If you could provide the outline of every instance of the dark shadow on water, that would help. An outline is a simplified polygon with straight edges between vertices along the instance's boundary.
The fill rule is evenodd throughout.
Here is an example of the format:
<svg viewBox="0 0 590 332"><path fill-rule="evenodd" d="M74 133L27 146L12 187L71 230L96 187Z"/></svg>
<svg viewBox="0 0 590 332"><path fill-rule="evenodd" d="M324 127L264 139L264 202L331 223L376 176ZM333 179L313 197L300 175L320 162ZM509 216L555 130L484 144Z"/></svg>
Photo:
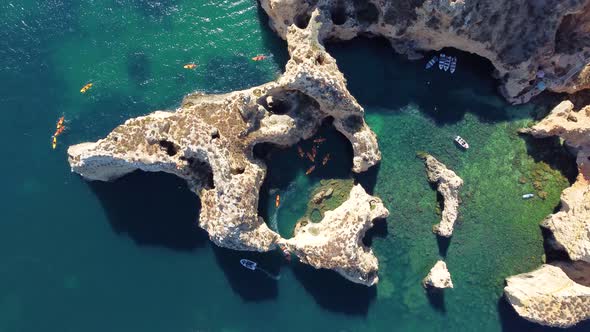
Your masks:
<svg viewBox="0 0 590 332"><path fill-rule="evenodd" d="M428 299L431 306L436 310L443 313L446 313L445 298L445 290L441 289L433 288L428 288L424 291Z"/></svg>
<svg viewBox="0 0 590 332"><path fill-rule="evenodd" d="M535 138L528 135L520 135L525 140L528 154L537 162L545 162L553 169L559 170L562 175L567 178L571 185L574 183L578 173L578 170L574 155L568 151L561 145L558 137L539 138Z"/></svg>
<svg viewBox="0 0 590 332"><path fill-rule="evenodd" d="M525 331L529 332L585 332L590 331L590 321L587 321L580 323L573 327L565 329L548 327L530 322L519 316L509 303L504 296L501 296L497 304L498 312L503 332L521 332Z"/></svg>
<svg viewBox="0 0 590 332"><path fill-rule="evenodd" d="M373 166L366 171L359 174L354 174L353 176L355 180L355 184L361 184L367 193L373 195L375 187L377 183L378 174L381 166L381 163Z"/></svg>
<svg viewBox="0 0 590 332"><path fill-rule="evenodd" d="M492 78L494 67L489 61L481 57L454 49L447 48L440 51L427 53L424 59L412 62L402 55L395 54L388 41L382 38L358 38L351 41L328 45L329 52L336 58L339 67L347 79L350 92L356 97L361 104L372 109L381 109L386 112L398 112L408 105L416 105L422 113L434 120L439 125L452 124L461 120L467 112L474 114L483 122L498 122L528 116L528 112L518 112L510 115L507 109L508 105L496 90L500 82ZM437 65L429 70L424 68L427 61L437 53L444 53L458 58L457 71L453 74L439 70Z"/></svg>
<svg viewBox="0 0 590 332"><path fill-rule="evenodd" d="M218 264L222 268L227 279L234 292L238 294L244 301L259 301L276 299L278 295L278 286L277 281L269 277L261 271L252 271L245 268L240 264L240 259L244 258L254 261L265 270L274 275L279 275L282 262L282 257L273 252L271 253L263 253L236 251L223 248L213 245L213 251Z"/></svg>
<svg viewBox="0 0 590 332"><path fill-rule="evenodd" d="M385 219L378 219L374 221L373 226L368 230L366 232L362 240L364 245L369 247L372 245L374 237L380 238L384 238L388 235L387 220Z"/></svg>
<svg viewBox="0 0 590 332"><path fill-rule="evenodd" d="M288 49L286 41L282 39L270 28L269 23L269 17L261 6L259 2L257 2L258 6L257 7L258 21L260 24L260 28L262 39L266 49L270 50L272 56L271 61L274 61L279 67L283 72L289 59Z"/></svg>
<svg viewBox="0 0 590 332"><path fill-rule="evenodd" d="M444 258L446 258L449 246L450 246L451 241L452 237L448 237L440 236L436 235L436 239L439 251L439 255L443 257Z"/></svg>
<svg viewBox="0 0 590 332"><path fill-rule="evenodd" d="M197 196L188 190L184 181L172 175L161 173L146 173L137 171L112 182L103 182L97 181L87 182L101 202L111 226L118 234L124 234L132 239L139 245L157 246L182 251L188 251L205 246L209 239L206 234L197 224L200 208L200 202Z"/></svg>
<svg viewBox="0 0 590 332"><path fill-rule="evenodd" d="M129 78L133 82L138 86L142 86L142 83L146 82L152 76L151 63L149 58L147 54L140 50L135 50L137 51L132 52L127 55L127 70Z"/></svg>
<svg viewBox="0 0 590 332"><path fill-rule="evenodd" d="M315 301L323 308L331 311L354 315L366 316L370 306L376 298L376 287L368 287L350 282L335 272L323 269L317 270L307 265L301 264L294 264L293 269L295 277L299 280L307 291L313 296Z"/></svg>

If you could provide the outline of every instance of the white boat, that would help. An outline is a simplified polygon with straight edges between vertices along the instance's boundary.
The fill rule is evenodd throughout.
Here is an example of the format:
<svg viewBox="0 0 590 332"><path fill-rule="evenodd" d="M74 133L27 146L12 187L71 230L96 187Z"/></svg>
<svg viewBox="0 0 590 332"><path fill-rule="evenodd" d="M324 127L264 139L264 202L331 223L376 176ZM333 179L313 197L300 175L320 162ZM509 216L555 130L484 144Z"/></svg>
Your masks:
<svg viewBox="0 0 590 332"><path fill-rule="evenodd" d="M448 56L445 59L444 63L443 64L443 70L447 72L450 67L450 65L452 57Z"/></svg>
<svg viewBox="0 0 590 332"><path fill-rule="evenodd" d="M439 63L438 66L440 70L442 70L444 66L444 64L446 61L446 56L445 54L441 54L439 59Z"/></svg>
<svg viewBox="0 0 590 332"><path fill-rule="evenodd" d="M433 56L435 57L432 57L430 61L426 64L425 69L429 69L438 61L438 57L437 56Z"/></svg>
<svg viewBox="0 0 590 332"><path fill-rule="evenodd" d="M257 263L247 259L241 259L240 261L241 265L248 269L252 270L256 270L257 264Z"/></svg>
<svg viewBox="0 0 590 332"><path fill-rule="evenodd" d="M451 74L455 72L456 69L457 59L456 57L452 57L451 59L450 68L450 72Z"/></svg>
<svg viewBox="0 0 590 332"><path fill-rule="evenodd" d="M460 136L456 136L454 139L455 142L465 149L467 149L469 148L469 144L461 137Z"/></svg>
<svg viewBox="0 0 590 332"><path fill-rule="evenodd" d="M525 199L529 199L534 197L534 194L530 193L528 194L526 194L522 195L522 198Z"/></svg>

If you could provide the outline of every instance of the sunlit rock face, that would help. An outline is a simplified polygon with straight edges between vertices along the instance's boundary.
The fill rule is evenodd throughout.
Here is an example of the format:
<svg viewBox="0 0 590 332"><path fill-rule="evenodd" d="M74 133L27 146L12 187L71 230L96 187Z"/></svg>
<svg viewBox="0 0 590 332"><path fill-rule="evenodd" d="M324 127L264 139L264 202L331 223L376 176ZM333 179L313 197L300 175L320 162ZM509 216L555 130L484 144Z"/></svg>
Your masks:
<svg viewBox="0 0 590 332"><path fill-rule="evenodd" d="M443 198L444 202L444 206L440 223L433 226L433 232L444 237L451 237L453 232L455 222L458 216L459 200L459 190L463 184L463 180L453 171L448 168L431 155L424 155L424 160L427 172L428 180L436 186L437 190Z"/></svg>
<svg viewBox="0 0 590 332"><path fill-rule="evenodd" d="M519 315L531 321L544 325L560 327L570 327L581 321L590 318L590 287L583 286L570 279L567 274L558 267L550 265L544 265L536 270L507 278L507 285L504 290L506 298Z"/></svg>
<svg viewBox="0 0 590 332"><path fill-rule="evenodd" d="M452 281L450 273L445 262L440 259L431 269L428 274L423 281L423 286L428 289L429 288L435 288L439 289L452 288L454 287Z"/></svg>
<svg viewBox="0 0 590 332"><path fill-rule="evenodd" d="M319 8L322 12L322 28L320 32L321 39L348 40L360 35L373 35L386 37L396 50L413 58L420 57L424 51L439 50L445 47L452 47L484 57L491 61L496 70L495 74L501 81L501 92L513 103L525 102L538 93L537 84L542 80L549 91L572 92L590 87L590 51L590 0L547 0L543 1L505 0L494 1L474 0L412 0L406 1L384 0L261 0L261 4L270 17L270 25L285 39L287 35L288 28L292 23L301 27L306 25L313 10ZM536 77L542 68L542 77Z"/></svg>
<svg viewBox="0 0 590 332"><path fill-rule="evenodd" d="M582 260L590 263L590 105L576 111L574 109L574 105L568 101L564 101L554 108L547 117L532 127L522 131L537 137L559 136L575 154L579 172L576 182L570 187L564 190L561 196L561 210L549 216L542 222L542 226L550 230L554 238L554 243L558 249L564 250L572 260Z"/></svg>
<svg viewBox="0 0 590 332"><path fill-rule="evenodd" d="M361 185L356 185L352 189L347 200L337 208L331 211L327 211L321 221L317 223L306 221L301 222L296 226L294 237L283 242L287 247L298 256L301 261L316 268L332 269L351 281L369 286L375 285L378 281L378 261L371 248L364 246L362 240L367 230L372 227L375 220L385 218L390 214L379 198L367 194Z"/></svg>
<svg viewBox="0 0 590 332"><path fill-rule="evenodd" d="M287 34L290 57L285 73L278 80L253 88L221 95L194 93L185 97L180 108L172 112L157 111L149 115L128 120L99 141L71 146L68 150L71 169L89 180L110 181L136 170L153 172L160 171L176 175L186 180L193 191L199 195L202 204L199 225L208 232L210 239L219 246L240 250L268 251L275 248L279 235L268 228L257 212L259 193L266 171L264 163L253 156L253 147L259 143L271 143L282 146L290 146L313 135L325 118L332 118L335 127L348 138L354 150L353 171L361 173L381 159L375 135L365 123L363 109L346 89L346 83L333 58L327 53L317 37L320 24L316 14L305 30L292 26Z"/></svg>

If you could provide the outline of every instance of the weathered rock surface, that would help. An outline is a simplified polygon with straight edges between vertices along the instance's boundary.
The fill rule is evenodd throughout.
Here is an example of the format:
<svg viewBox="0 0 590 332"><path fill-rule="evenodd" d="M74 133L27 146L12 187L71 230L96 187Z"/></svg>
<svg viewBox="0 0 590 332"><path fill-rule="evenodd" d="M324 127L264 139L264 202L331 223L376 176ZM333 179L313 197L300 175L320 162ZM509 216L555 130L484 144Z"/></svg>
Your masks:
<svg viewBox="0 0 590 332"><path fill-rule="evenodd" d="M312 136L325 118L332 118L336 128L350 140L354 151L353 171L360 172L379 162L380 156L375 135L364 122L362 108L346 89L346 83L333 58L327 53L317 37L319 26L316 13L305 30L294 26L285 31L291 57L286 67L286 72L276 81L253 88L221 95L191 94L184 99L180 108L173 112L159 112L129 120L115 129L105 138L93 143L83 143L68 148L69 160L72 170L90 180L110 181L136 170L153 172L160 171L176 175L186 180L202 202L199 225L207 231L212 241L220 246L240 250L268 251L274 248L279 235L268 228L257 212L260 185L265 177L265 165L253 156L253 146L265 142L288 146Z"/></svg>
<svg viewBox="0 0 590 332"><path fill-rule="evenodd" d="M448 288L453 288L453 284L451 278L450 272L448 270L445 261L439 260L433 267L423 281L423 286L426 288L432 287L441 289Z"/></svg>
<svg viewBox="0 0 590 332"><path fill-rule="evenodd" d="M501 92L511 101L517 103L525 102L539 92L534 88L541 79L536 78L537 70L542 67L545 75L543 80L549 90L569 93L590 87L590 4L590 0L570 0L523 1L505 0L494 1L474 0L416 0L404 1L382 0L314 0L303 1L285 0L261 0L262 6L270 17L272 27L285 39L290 25L295 24L301 27L307 25L311 12L317 8L321 9L322 28L320 32L321 39L348 40L360 35L373 35L386 37L398 52L407 54L411 57L420 57L419 52L451 47L477 54L490 60L496 69L496 76L502 80Z"/></svg>
<svg viewBox="0 0 590 332"><path fill-rule="evenodd" d="M558 248L565 250L572 260L582 260L590 263L590 106L587 106L576 112L572 103L568 101L564 101L554 108L546 118L531 128L522 131L537 137L558 136L564 140L566 145L577 154L576 160L579 172L576 182L570 187L563 191L561 198L561 210L545 219L541 225L550 230L554 237Z"/></svg>
<svg viewBox="0 0 590 332"><path fill-rule="evenodd" d="M333 193L333 189L331 188L326 189L328 190L323 190L319 192L313 196L312 201L313 203L317 204L321 203L324 199L329 198Z"/></svg>
<svg viewBox="0 0 590 332"><path fill-rule="evenodd" d="M550 265L543 265L536 270L507 278L507 285L504 290L504 294L517 313L528 320L544 325L560 327L569 327L579 322L590 318L590 288L578 284L572 280L558 267Z"/></svg>
<svg viewBox="0 0 590 332"><path fill-rule="evenodd" d="M332 269L351 281L369 286L376 284L378 280L378 261L371 249L363 245L362 240L367 230L372 227L374 220L387 217L389 213L379 198L367 194L360 184L352 188L348 200L334 210L326 212L323 219L318 223L306 221L297 225L293 238L283 241L285 245L298 256L301 261L316 268Z"/></svg>
<svg viewBox="0 0 590 332"><path fill-rule="evenodd" d="M463 184L463 181L456 173L449 169L435 158L430 155L425 155L424 158L427 172L428 180L437 186L437 191L443 196L444 202L444 208L442 212L441 222L438 224L433 226L433 232L441 236L446 237L452 236L453 228L458 215L459 199L459 190Z"/></svg>

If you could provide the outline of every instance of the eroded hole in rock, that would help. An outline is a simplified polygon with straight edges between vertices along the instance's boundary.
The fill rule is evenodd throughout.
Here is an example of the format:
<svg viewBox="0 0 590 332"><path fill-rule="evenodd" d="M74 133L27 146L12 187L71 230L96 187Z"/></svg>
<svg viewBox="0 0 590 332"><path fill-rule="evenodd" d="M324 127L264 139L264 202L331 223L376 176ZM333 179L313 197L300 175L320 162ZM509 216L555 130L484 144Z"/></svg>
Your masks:
<svg viewBox="0 0 590 332"><path fill-rule="evenodd" d="M300 14L295 17L294 22L297 27L301 29L303 29L307 28L308 25L311 17L310 13L306 12Z"/></svg>
<svg viewBox="0 0 590 332"><path fill-rule="evenodd" d="M177 154L180 149L180 146L172 142L165 140L160 140L158 143L161 148L164 149L169 156L173 156Z"/></svg>
<svg viewBox="0 0 590 332"><path fill-rule="evenodd" d="M195 158L186 158L187 161L192 174L200 184L202 188L207 189L211 189L215 188L214 182L213 171L209 163Z"/></svg>
<svg viewBox="0 0 590 332"><path fill-rule="evenodd" d="M321 65L323 65L325 61L324 55L320 54L316 57L316 64Z"/></svg>
<svg viewBox="0 0 590 332"><path fill-rule="evenodd" d="M383 238L388 234L386 219L378 219L374 221L374 222L372 227L366 231L362 239L362 244L367 247L371 247L373 242L374 238Z"/></svg>
<svg viewBox="0 0 590 332"><path fill-rule="evenodd" d="M346 12L344 6L340 5L337 5L332 8L331 9L330 13L333 24L337 25L341 25L345 23L346 23L347 19Z"/></svg>
<svg viewBox="0 0 590 332"><path fill-rule="evenodd" d="M379 17L379 11L375 5L365 0L354 0L353 2L356 14L357 20L362 24L368 25L377 22Z"/></svg>
<svg viewBox="0 0 590 332"><path fill-rule="evenodd" d="M343 124L348 130L352 132L356 132L362 128L364 122L362 116L358 115L352 115L348 117L343 121Z"/></svg>
<svg viewBox="0 0 590 332"><path fill-rule="evenodd" d="M304 121L311 121L311 118L306 117L305 114L309 112L310 108L319 109L317 102L310 97L298 91L282 90L273 90L258 99L257 103L272 113L282 115L280 114L296 113L298 118L302 116Z"/></svg>
<svg viewBox="0 0 590 332"><path fill-rule="evenodd" d="M590 27L590 15L587 14L590 9L590 4L589 4L577 14L566 15L563 19L556 32L555 39L555 51L558 53L562 53L571 54L582 51L583 48L590 46L590 36L586 32Z"/></svg>

